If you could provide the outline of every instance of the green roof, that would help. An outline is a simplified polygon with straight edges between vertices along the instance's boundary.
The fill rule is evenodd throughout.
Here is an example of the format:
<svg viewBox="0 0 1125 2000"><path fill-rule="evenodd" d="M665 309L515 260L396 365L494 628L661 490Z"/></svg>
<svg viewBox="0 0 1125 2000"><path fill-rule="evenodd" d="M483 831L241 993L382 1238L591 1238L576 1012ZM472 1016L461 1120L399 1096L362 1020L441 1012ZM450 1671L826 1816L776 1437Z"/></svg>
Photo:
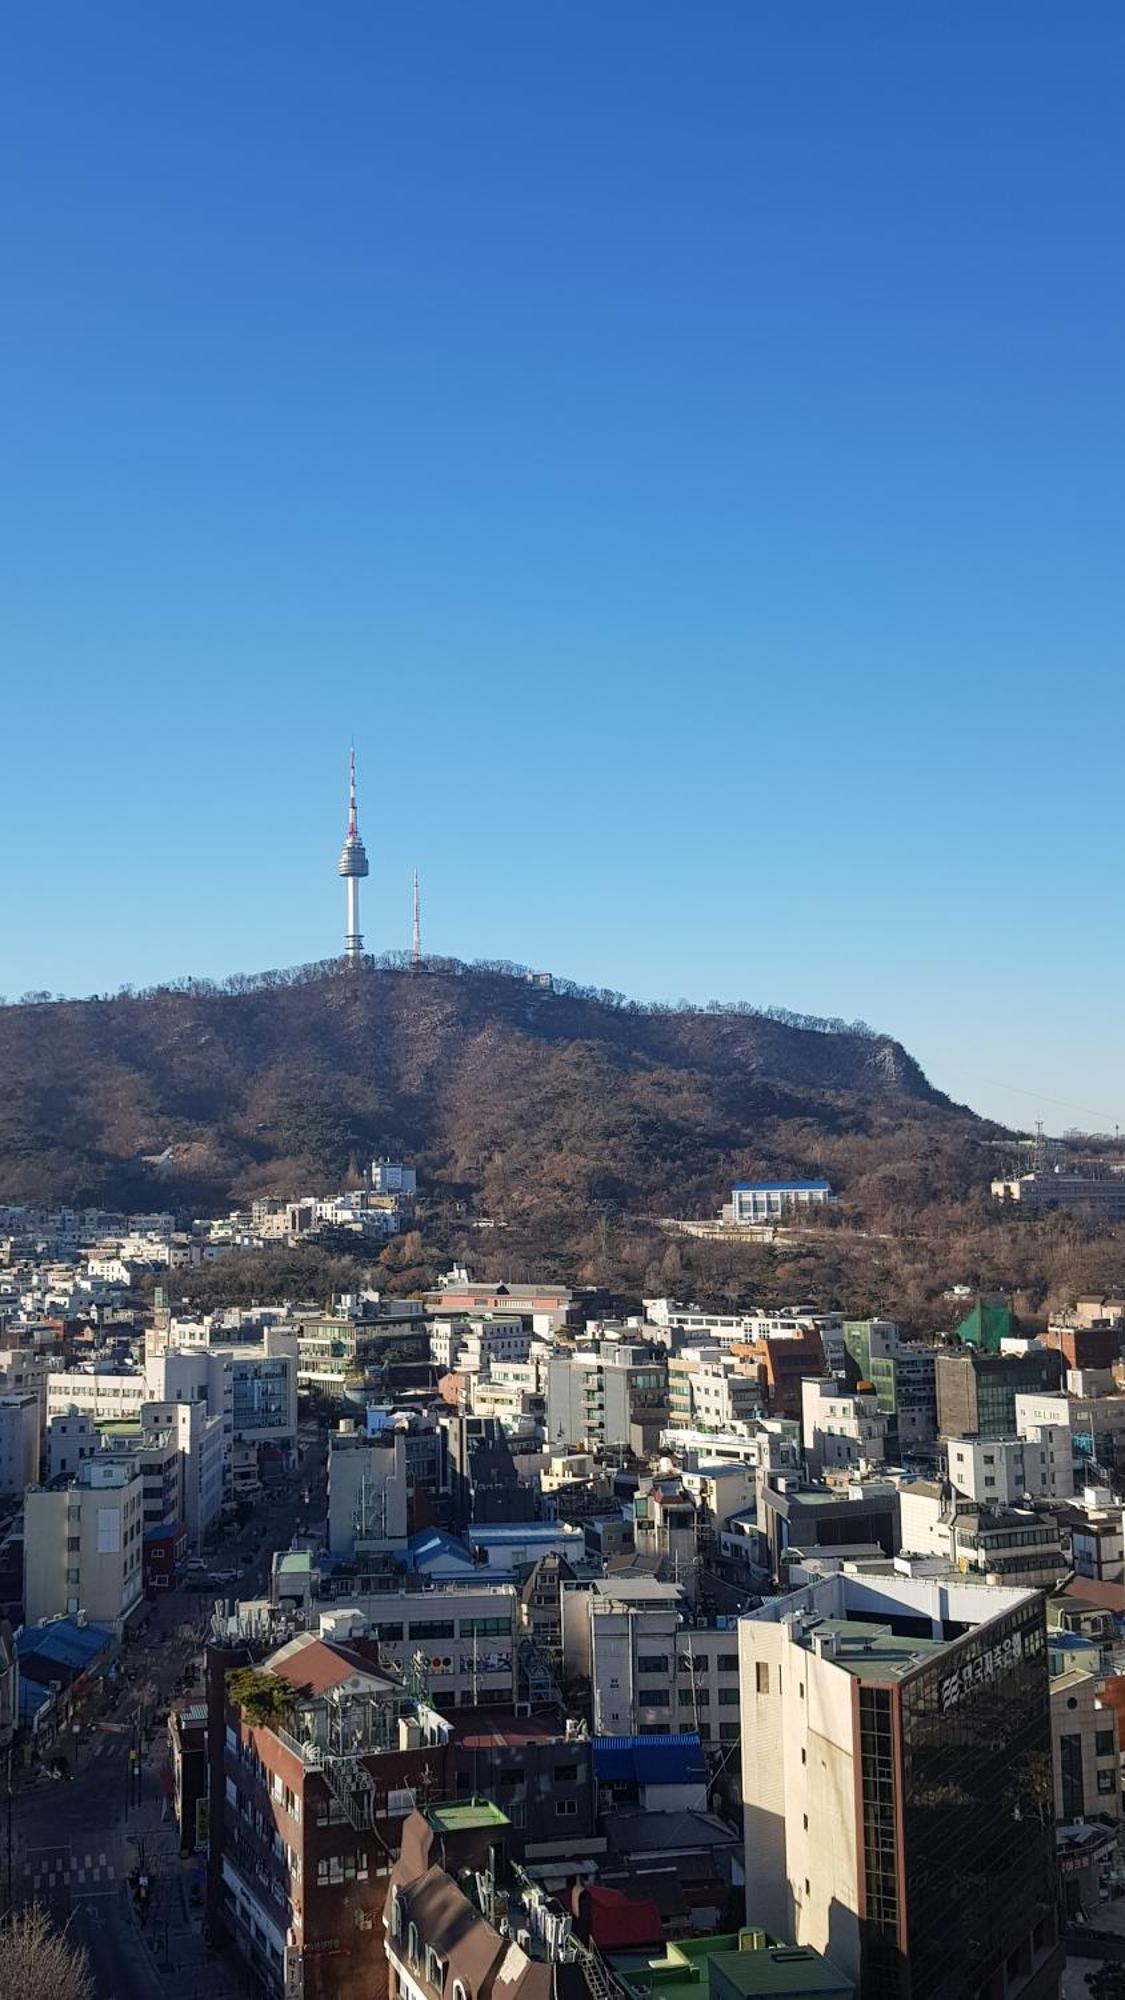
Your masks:
<svg viewBox="0 0 1125 2000"><path fill-rule="evenodd" d="M738 1996L738 2000L750 2000L750 1996L805 1995L810 2000L828 2000L828 1996L840 1996L840 2000L854 2000L854 1984L811 1947L773 1945L762 1950L730 1952L717 1955L712 1965L711 2000L731 2000L731 1996Z"/></svg>
<svg viewBox="0 0 1125 2000"><path fill-rule="evenodd" d="M661 1956L640 1952L608 1953L609 1961L618 1979L641 2000L756 2000L757 1996L794 1994L815 1997L853 1996L854 1985L812 1948L785 1945L761 1929L747 1928L738 1933L669 1942Z"/></svg>
<svg viewBox="0 0 1125 2000"><path fill-rule="evenodd" d="M310 1552L306 1551L288 1551L280 1557L277 1566L278 1572L286 1574L303 1573L311 1570L312 1560Z"/></svg>
<svg viewBox="0 0 1125 2000"><path fill-rule="evenodd" d="M837 1642L837 1650L830 1655L834 1664L863 1680L881 1684L896 1680L946 1649L947 1641L928 1638L896 1635L885 1625L845 1619L820 1618L809 1636L831 1635Z"/></svg>
<svg viewBox="0 0 1125 2000"><path fill-rule="evenodd" d="M508 1817L491 1801L475 1798L428 1805L424 1808L425 1816L434 1829L444 1833L461 1832L491 1828L501 1832L511 1826Z"/></svg>

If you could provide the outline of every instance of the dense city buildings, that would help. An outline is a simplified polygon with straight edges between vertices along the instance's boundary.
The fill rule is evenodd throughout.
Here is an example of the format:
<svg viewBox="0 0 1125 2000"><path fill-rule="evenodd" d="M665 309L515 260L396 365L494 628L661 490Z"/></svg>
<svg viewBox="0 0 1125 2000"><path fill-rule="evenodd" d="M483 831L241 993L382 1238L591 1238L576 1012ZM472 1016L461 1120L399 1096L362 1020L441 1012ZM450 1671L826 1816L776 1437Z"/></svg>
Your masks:
<svg viewBox="0 0 1125 2000"><path fill-rule="evenodd" d="M176 1219L133 1217L107 1240L106 1218L52 1213L17 1238L24 1284L7 1317L0 1369L0 1658L8 1661L10 1732L29 1770L68 1758L135 1688L150 1633L206 1666L206 1686L169 1684L165 1794L184 1868L205 1866L208 1934L278 2000L451 1999L463 1938L475 1938L465 2000L488 2000L487 1981L622 2000L671 1982L741 1997L787 1990L920 2000L1057 1994L1061 1924L1095 1913L1118 1854L1125 1676L1124 1314L1095 1299L1022 1333L1005 1301L958 1299L949 1332L917 1338L894 1322L783 1304L746 1313L663 1297L630 1302L533 1281L476 1283L461 1266L420 1298L356 1290L196 1312L173 1301ZM355 1193L406 1212L421 1200L412 1168L382 1159ZM293 1241L303 1205L262 1196L249 1219L261 1242ZM137 1293L131 1255L140 1243L153 1250L153 1297ZM74 1314L77 1283L102 1297ZM36 1281L38 1254L61 1281Z"/></svg>

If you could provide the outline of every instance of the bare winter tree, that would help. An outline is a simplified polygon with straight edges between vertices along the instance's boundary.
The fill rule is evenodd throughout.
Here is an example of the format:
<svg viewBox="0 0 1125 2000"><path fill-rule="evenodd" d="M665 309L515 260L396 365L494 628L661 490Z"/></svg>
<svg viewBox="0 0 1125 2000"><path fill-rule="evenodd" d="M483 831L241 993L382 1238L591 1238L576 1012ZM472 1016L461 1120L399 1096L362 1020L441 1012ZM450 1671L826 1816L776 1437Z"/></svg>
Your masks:
<svg viewBox="0 0 1125 2000"><path fill-rule="evenodd" d="M64 1934L53 1927L46 1912L36 1904L17 1912L0 1927L0 1993L20 1996L20 2000L92 2000L93 1984L85 1951L69 1942Z"/></svg>

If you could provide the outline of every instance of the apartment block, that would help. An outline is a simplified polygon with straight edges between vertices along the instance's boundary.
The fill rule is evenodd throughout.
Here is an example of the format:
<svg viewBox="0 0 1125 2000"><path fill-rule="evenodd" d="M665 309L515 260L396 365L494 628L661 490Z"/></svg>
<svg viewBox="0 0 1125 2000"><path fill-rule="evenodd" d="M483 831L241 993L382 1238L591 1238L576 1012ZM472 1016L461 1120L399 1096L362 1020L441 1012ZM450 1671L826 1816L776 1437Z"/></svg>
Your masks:
<svg viewBox="0 0 1125 2000"><path fill-rule="evenodd" d="M27 1625L61 1614L84 1612L91 1622L112 1626L119 1635L142 1598L142 1576L144 1488L140 1470L131 1462L118 1462L108 1453L82 1462L73 1481L30 1488L25 1499L24 1562L24 1604Z"/></svg>
<svg viewBox="0 0 1125 2000"><path fill-rule="evenodd" d="M1010 1437L950 1438L947 1444L948 1478L958 1493L983 1503L1011 1505L1026 1499L1071 1498L1074 1490L1073 1467L1069 1427L1053 1426L1038 1430L1036 1436Z"/></svg>
<svg viewBox="0 0 1125 2000"><path fill-rule="evenodd" d="M405 1434L389 1429L369 1436L344 1419L330 1438L328 1458L328 1550L333 1557L358 1557L405 1547L408 1530L408 1484Z"/></svg>
<svg viewBox="0 0 1125 2000"><path fill-rule="evenodd" d="M848 1472L886 1463L889 1419L880 1408L874 1391L846 1390L833 1376L808 1378L802 1382L802 1438L806 1464L810 1473L818 1476L825 1471Z"/></svg>

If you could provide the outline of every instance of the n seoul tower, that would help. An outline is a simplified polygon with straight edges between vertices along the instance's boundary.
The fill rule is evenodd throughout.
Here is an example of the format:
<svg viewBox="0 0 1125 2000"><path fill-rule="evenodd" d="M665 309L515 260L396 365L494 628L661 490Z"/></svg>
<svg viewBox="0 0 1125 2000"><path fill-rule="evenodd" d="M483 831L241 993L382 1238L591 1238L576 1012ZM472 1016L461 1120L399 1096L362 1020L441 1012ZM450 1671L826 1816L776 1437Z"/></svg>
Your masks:
<svg viewBox="0 0 1125 2000"><path fill-rule="evenodd" d="M363 954L363 940L359 925L359 880L369 875L369 865L365 849L358 830L356 797L355 754L353 745L350 756L349 807L347 832L338 863L338 874L345 878L347 919L345 957L350 962L358 962Z"/></svg>

